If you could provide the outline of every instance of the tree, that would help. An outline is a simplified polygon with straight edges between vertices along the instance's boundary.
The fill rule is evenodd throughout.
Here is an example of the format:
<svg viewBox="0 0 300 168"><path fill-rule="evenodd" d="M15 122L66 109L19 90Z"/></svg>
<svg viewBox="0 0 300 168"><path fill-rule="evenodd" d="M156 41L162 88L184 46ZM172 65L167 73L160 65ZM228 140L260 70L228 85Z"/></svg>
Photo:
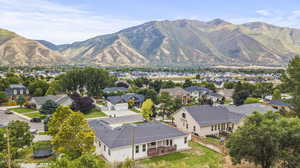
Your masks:
<svg viewBox="0 0 300 168"><path fill-rule="evenodd" d="M273 90L273 84L271 83L263 83L259 82L261 83L256 83L255 85L251 85L252 87L254 86L253 92L252 92L251 96L259 98L263 98L268 95L272 94Z"/></svg>
<svg viewBox="0 0 300 168"><path fill-rule="evenodd" d="M128 108L131 109L133 108L135 104L135 100L132 98L128 100Z"/></svg>
<svg viewBox="0 0 300 168"><path fill-rule="evenodd" d="M281 93L279 89L275 89L272 96L272 100L280 100L281 98Z"/></svg>
<svg viewBox="0 0 300 168"><path fill-rule="evenodd" d="M47 95L55 95L61 93L63 91L62 86L61 82L60 84L61 81L57 80L53 81L49 84L49 87L46 93L44 94Z"/></svg>
<svg viewBox="0 0 300 168"><path fill-rule="evenodd" d="M55 102L52 100L47 100L41 107L39 111L40 113L44 114L49 115L55 112L57 108L59 105Z"/></svg>
<svg viewBox="0 0 300 168"><path fill-rule="evenodd" d="M28 87L30 94L32 94L34 96L44 96L47 91L49 87L49 85L46 81L40 80L36 80L32 82L31 82Z"/></svg>
<svg viewBox="0 0 300 168"><path fill-rule="evenodd" d="M172 114L173 108L174 103L173 102L172 98L169 94L168 92L161 92L159 99L160 99L160 104L161 102L159 109L159 115L163 117L164 118L166 116L170 116Z"/></svg>
<svg viewBox="0 0 300 168"><path fill-rule="evenodd" d="M243 104L244 102L249 96L250 95L248 91L246 90L242 90L240 91L235 91L233 95L233 103L238 106Z"/></svg>
<svg viewBox="0 0 300 168"><path fill-rule="evenodd" d="M60 128L57 133L56 133L52 139L52 143L55 151L67 154L72 159L78 158L79 157L84 153L90 153L94 152L95 149L94 144L95 137L94 136L94 131L90 129L87 122L84 117L85 116L81 113L75 112L71 112L71 114L67 117L65 121L62 122Z"/></svg>
<svg viewBox="0 0 300 168"><path fill-rule="evenodd" d="M290 61L287 69L285 73L282 74L282 80L285 86L286 89L287 87L287 91L294 97L291 99L291 103L295 112L296 112L299 117L300 115L300 57L298 56L297 56L290 60Z"/></svg>
<svg viewBox="0 0 300 168"><path fill-rule="evenodd" d="M89 97L83 97L79 95L81 94L75 93L71 95L71 97L73 100L73 102L71 106L72 110L77 111L79 111L85 114L89 113L95 106L93 103L95 102Z"/></svg>
<svg viewBox="0 0 300 168"><path fill-rule="evenodd" d="M0 79L0 91L5 91L6 88L8 88L10 83L9 82L7 79Z"/></svg>
<svg viewBox="0 0 300 168"><path fill-rule="evenodd" d="M5 103L8 101L8 98L5 92L0 91L0 104Z"/></svg>
<svg viewBox="0 0 300 168"><path fill-rule="evenodd" d="M72 160L67 156L63 156L58 158L54 161L50 163L49 168L100 168L105 167L105 162L99 159L99 157L93 154L86 153L79 157L79 158Z"/></svg>
<svg viewBox="0 0 300 168"><path fill-rule="evenodd" d="M73 111L69 108L71 107L63 106L59 106L56 110L52 115L50 119L49 118L48 127L48 133L53 136L58 133L63 122L64 121L70 116Z"/></svg>
<svg viewBox="0 0 300 168"><path fill-rule="evenodd" d="M224 88L229 89L233 89L234 87L234 82L225 82L224 84Z"/></svg>
<svg viewBox="0 0 300 168"><path fill-rule="evenodd" d="M153 115L153 105L154 105L151 99L148 99L144 102L143 103L141 108L141 112L143 116L146 120L150 120L152 115Z"/></svg>
<svg viewBox="0 0 300 168"><path fill-rule="evenodd" d="M22 95L18 96L18 98L16 100L17 105L20 105L22 108L24 104L25 104L26 100L24 96Z"/></svg>
<svg viewBox="0 0 300 168"><path fill-rule="evenodd" d="M183 88L187 88L188 87L193 86L193 82L189 79L186 79L183 85Z"/></svg>
<svg viewBox="0 0 300 168"><path fill-rule="evenodd" d="M136 93L141 94L143 94L145 97L145 99L150 99L156 104L158 104L159 100L158 99L157 92L153 89L138 89L136 92Z"/></svg>
<svg viewBox="0 0 300 168"><path fill-rule="evenodd" d="M69 71L65 74L63 74L60 78L60 82L62 86L62 89L67 92L72 93L79 91L80 91L81 94L84 94L85 89L86 90L88 95L91 96L99 97L102 89L106 88L105 87L113 85L113 84L116 79L115 77L110 75L107 71L101 69L95 68L85 68L83 69L77 69Z"/></svg>
<svg viewBox="0 0 300 168"><path fill-rule="evenodd" d="M270 168L276 164L283 164L288 165L291 167L295 167L299 166L300 146L299 147L300 135L300 118L292 118L292 119L283 117L276 113L269 112L264 114L259 113L255 113L247 118L243 126L239 127L234 133L230 135L226 145L230 150L230 155L233 159L234 163L239 163L244 160L258 164L263 168Z"/></svg>

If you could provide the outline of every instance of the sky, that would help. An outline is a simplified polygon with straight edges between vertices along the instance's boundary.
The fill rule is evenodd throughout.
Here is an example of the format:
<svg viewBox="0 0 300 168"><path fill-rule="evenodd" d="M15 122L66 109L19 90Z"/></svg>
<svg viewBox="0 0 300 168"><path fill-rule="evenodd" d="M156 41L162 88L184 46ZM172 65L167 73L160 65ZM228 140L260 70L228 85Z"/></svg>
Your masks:
<svg viewBox="0 0 300 168"><path fill-rule="evenodd" d="M237 24L256 21L261 21L281 26L300 28L300 0L0 0L0 28L8 29L28 38L33 39L46 40L58 44L62 44L85 40L96 36L115 32L128 27L138 25L148 21L159 20L194 19L203 21L207 21L218 18Z"/></svg>

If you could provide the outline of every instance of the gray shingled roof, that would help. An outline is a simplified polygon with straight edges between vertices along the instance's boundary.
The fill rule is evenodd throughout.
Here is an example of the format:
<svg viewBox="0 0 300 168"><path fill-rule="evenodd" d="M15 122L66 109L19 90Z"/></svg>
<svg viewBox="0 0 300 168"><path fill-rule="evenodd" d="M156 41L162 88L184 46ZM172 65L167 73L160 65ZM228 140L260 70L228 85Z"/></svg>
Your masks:
<svg viewBox="0 0 300 168"><path fill-rule="evenodd" d="M127 123L131 123L144 121L144 119L142 115L138 114L133 114L135 115L129 115L117 117L104 118L96 119L97 120L101 120L108 124L109 125L118 124Z"/></svg>
<svg viewBox="0 0 300 168"><path fill-rule="evenodd" d="M179 87L177 87L173 88L161 89L160 92L168 92L170 96L184 95L188 95L189 93L189 92Z"/></svg>
<svg viewBox="0 0 300 168"><path fill-rule="evenodd" d="M282 101L283 100L272 100L268 103L271 105L279 106L283 106L290 107L291 105Z"/></svg>
<svg viewBox="0 0 300 168"><path fill-rule="evenodd" d="M245 115L250 115L254 112L258 112L265 113L269 111L278 111L278 110L273 108L273 107L267 105L256 103L252 103L254 104L246 104L238 106L232 105L224 105L227 109L233 112L234 112Z"/></svg>
<svg viewBox="0 0 300 168"><path fill-rule="evenodd" d="M140 124L137 124L133 129L133 125L127 125L114 128L111 127L102 121L100 120L90 120L89 123L90 127L96 132L96 137L99 139L110 148L112 148L131 145L132 130L134 129L135 144L147 143L150 142L163 139L189 135L187 134L182 132L165 124L158 122L152 122Z"/></svg>
<svg viewBox="0 0 300 168"><path fill-rule="evenodd" d="M36 101L37 105L43 105L46 101L51 100L55 102L60 105L61 104L62 104L72 98L68 97L70 96L64 95L47 95L49 96L36 97L32 97L32 99L34 99Z"/></svg>
<svg viewBox="0 0 300 168"><path fill-rule="evenodd" d="M22 89L20 88L24 89L26 88L24 85L20 84L12 84L11 83L10 88L19 88Z"/></svg>
<svg viewBox="0 0 300 168"><path fill-rule="evenodd" d="M191 86L183 89L189 92L193 92L195 91L202 92L213 92L213 91L207 88L196 86Z"/></svg>
<svg viewBox="0 0 300 168"><path fill-rule="evenodd" d="M240 121L243 117L244 115L229 111L228 109L223 106L219 106L201 105L196 105L194 106L189 106L183 107L185 111L186 111L191 114L192 117L197 121L200 126L207 126L219 123L233 122L236 123Z"/></svg>

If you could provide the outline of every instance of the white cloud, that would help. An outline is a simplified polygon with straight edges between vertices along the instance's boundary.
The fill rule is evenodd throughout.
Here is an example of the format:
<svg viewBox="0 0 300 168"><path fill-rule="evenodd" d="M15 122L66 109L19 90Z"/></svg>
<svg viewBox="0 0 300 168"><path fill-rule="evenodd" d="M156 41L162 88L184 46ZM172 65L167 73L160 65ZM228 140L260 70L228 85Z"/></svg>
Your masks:
<svg viewBox="0 0 300 168"><path fill-rule="evenodd" d="M227 20L233 23L239 24L249 22L253 22L258 21L265 22L271 24L273 24L279 26L287 27L300 28L300 10L296 10L298 11L283 12L279 11L269 11L268 15L265 15L261 14L260 16L256 17L249 17L237 18L233 17L231 18L227 18ZM265 13L263 12L262 12L260 13Z"/></svg>
<svg viewBox="0 0 300 168"><path fill-rule="evenodd" d="M0 0L0 28L5 28L32 39L39 39L48 40L57 44L68 43L75 41L85 40L98 35L110 33L138 24L143 23L143 21L120 19L109 16L102 16L96 15L91 12L78 8L60 5L46 0Z"/></svg>
<svg viewBox="0 0 300 168"><path fill-rule="evenodd" d="M263 16L267 16L271 15L271 12L267 10L257 10L256 13Z"/></svg>

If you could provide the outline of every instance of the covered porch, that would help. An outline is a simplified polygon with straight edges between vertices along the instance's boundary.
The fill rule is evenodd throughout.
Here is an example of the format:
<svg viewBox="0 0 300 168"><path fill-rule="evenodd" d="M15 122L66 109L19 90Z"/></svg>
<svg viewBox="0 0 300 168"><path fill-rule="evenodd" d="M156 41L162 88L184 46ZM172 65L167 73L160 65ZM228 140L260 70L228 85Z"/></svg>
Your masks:
<svg viewBox="0 0 300 168"><path fill-rule="evenodd" d="M174 152L176 152L177 148L177 146L175 145L173 145L173 140L171 139L168 139L159 141L152 142L147 144L147 155L150 157L155 156L162 155Z"/></svg>

